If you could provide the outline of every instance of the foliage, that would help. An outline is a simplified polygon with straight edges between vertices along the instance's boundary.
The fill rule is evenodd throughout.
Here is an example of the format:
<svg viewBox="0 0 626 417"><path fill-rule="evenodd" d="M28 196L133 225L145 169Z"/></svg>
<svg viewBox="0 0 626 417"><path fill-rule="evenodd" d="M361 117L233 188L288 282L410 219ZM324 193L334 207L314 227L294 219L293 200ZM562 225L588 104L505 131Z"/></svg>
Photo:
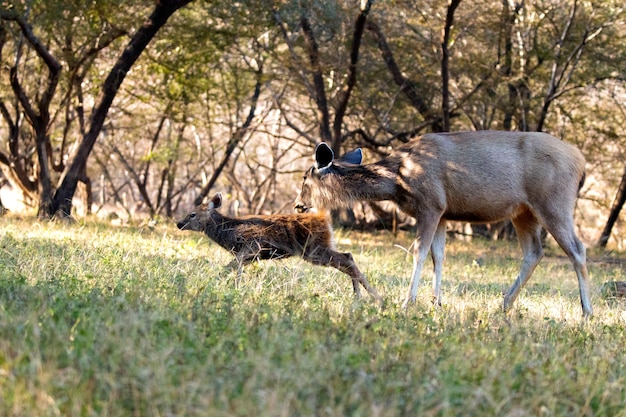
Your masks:
<svg viewBox="0 0 626 417"><path fill-rule="evenodd" d="M37 223L12 216L0 220L0 415L187 415L241 416L310 415L437 415L441 416L526 415L624 415L626 362L623 354L626 321L624 301L603 300L598 293L603 281L624 281L623 258L591 263L595 316L588 322L581 321L575 278L571 266L550 250L508 318L501 313L502 290L510 284L519 266L517 248L505 242L451 241L444 275L444 307L432 309L425 284L415 305L404 311L399 306L408 281L409 259L393 242L406 247L412 237L400 235L396 240L388 233L339 235L339 246L352 251L361 267L386 300L383 308L366 299L355 303L347 276L296 260L263 263L246 269L241 277L221 273L231 256L203 238L175 230L172 225L119 228L88 222L72 227L56 223Z"/></svg>
<svg viewBox="0 0 626 417"><path fill-rule="evenodd" d="M309 165L312 147L320 140L321 98L326 99L328 116L337 124L339 148L364 147L366 158L375 158L412 135L442 128L442 40L449 1L431 0L418 3L402 0L371 2L354 69L350 65L360 2L348 1L255 1L221 2L195 0L171 17L127 75L109 112L85 172L95 211L116 206L115 210L131 212L140 205L146 217L170 216L187 209L208 185L227 193L247 212L274 212L288 207L294 197L302 171ZM588 182L583 192L586 228L592 241L602 227L623 171L624 137L619 128L624 124L624 6L617 0L597 2L538 0L521 2L462 1L456 10L448 44L451 130L497 129L544 130L580 146L588 160ZM62 68L50 109L50 123L38 132L48 139L47 154L51 162L51 187L56 188L65 175L66 165L85 130L109 69L154 7L154 2L8 1L1 3L26 21ZM0 111L0 165L7 180L36 206L41 176L34 126L30 125L10 85L10 68L15 67L28 98L34 103L41 97L46 77L45 64L22 37L16 21L2 18L0 37ZM351 92L344 115L339 111L348 88ZM311 40L317 45L316 61L311 60ZM354 73L356 77L353 87L347 82ZM302 29L305 21L310 27L310 34ZM93 208L88 200L84 212Z"/></svg>

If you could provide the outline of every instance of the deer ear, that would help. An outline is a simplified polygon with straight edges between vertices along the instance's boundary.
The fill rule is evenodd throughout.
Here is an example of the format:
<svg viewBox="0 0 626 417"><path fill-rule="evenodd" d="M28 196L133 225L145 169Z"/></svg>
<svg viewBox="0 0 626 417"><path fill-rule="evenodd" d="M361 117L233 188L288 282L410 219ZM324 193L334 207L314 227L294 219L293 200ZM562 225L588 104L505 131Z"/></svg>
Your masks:
<svg viewBox="0 0 626 417"><path fill-rule="evenodd" d="M222 194L218 192L212 198L208 206L208 209L215 209L219 208L222 204Z"/></svg>
<svg viewBox="0 0 626 417"><path fill-rule="evenodd" d="M332 150L325 142L322 142L316 146L315 152L316 168L321 169L326 168L331 165L334 159L334 154Z"/></svg>
<svg viewBox="0 0 626 417"><path fill-rule="evenodd" d="M343 155L339 160L343 162L356 165L360 165L362 161L362 152L361 148L358 148L354 150Z"/></svg>

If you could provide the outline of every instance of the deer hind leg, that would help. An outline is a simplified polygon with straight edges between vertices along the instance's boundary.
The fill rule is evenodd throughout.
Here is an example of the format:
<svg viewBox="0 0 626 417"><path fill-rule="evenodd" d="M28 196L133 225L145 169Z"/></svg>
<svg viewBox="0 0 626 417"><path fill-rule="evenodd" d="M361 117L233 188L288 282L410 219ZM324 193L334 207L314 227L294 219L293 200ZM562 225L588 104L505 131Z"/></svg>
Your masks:
<svg viewBox="0 0 626 417"><path fill-rule="evenodd" d="M308 255L305 259L315 264L334 267L344 273L351 277L354 291L356 297L360 299L360 289L359 284L363 286L373 298L380 301L381 298L377 291L371 286L366 278L359 269L354 260L352 254L348 252L342 253L329 249L319 253Z"/></svg>
<svg viewBox="0 0 626 417"><path fill-rule="evenodd" d="M445 220L441 220L436 230L431 246L431 255L434 269L434 273L432 285L433 295L432 301L434 305L441 306L441 299L440 295L441 289L441 284L445 251L446 231L447 223Z"/></svg>
<svg viewBox="0 0 626 417"><path fill-rule="evenodd" d="M358 277L362 275L356 264L353 259L352 254L347 252L345 253L340 253L341 257L346 259L337 259L336 254L335 256L331 255L330 265L334 267L347 274L351 277L353 288L354 293L357 298L361 298L360 283ZM333 265L333 258L339 262L337 264ZM363 287L367 288L366 286Z"/></svg>
<svg viewBox="0 0 626 417"><path fill-rule="evenodd" d="M575 270L578 280L582 311L585 318L590 317L593 313L590 299L589 280L586 262L586 251L585 247L576 235L574 230L573 215L566 216L560 213L555 214L547 217L545 224L546 228L552 235L560 246L568 256Z"/></svg>
<svg viewBox="0 0 626 417"><path fill-rule="evenodd" d="M520 291L524 286L534 271L543 256L543 250L541 242L541 225L538 220L531 212L527 210L520 215L512 219L518 238L518 240L523 252L523 257L521 269L517 278L504 297L503 308L505 312L509 311L513 303L518 296Z"/></svg>
<svg viewBox="0 0 626 417"><path fill-rule="evenodd" d="M347 274L351 277L353 288L353 292L357 298L361 298L361 292L360 287L361 283L359 281L356 277L360 274L362 275L356 264L353 259L352 254L348 252L340 254L344 256L353 263L355 271ZM346 271L341 271L344 272Z"/></svg>
<svg viewBox="0 0 626 417"><path fill-rule="evenodd" d="M348 275L352 278L353 286L358 297L360 292L358 284L362 285L366 290L375 300L379 301L383 300L376 290L376 289L371 286L365 276L360 270L356 264L351 253L347 252L343 253L336 252L331 254L331 266L335 267Z"/></svg>

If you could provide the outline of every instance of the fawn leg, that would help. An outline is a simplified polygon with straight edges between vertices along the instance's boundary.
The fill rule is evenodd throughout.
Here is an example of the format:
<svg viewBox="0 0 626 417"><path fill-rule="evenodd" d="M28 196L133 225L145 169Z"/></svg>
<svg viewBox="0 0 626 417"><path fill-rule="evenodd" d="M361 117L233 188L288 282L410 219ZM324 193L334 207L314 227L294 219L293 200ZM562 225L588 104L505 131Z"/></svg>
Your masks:
<svg viewBox="0 0 626 417"><path fill-rule="evenodd" d="M350 276L352 280L354 292L356 297L360 297L360 288L357 284L361 284L373 298L380 301L382 299L376 290L372 287L370 285L367 279L359 269L355 262L351 253L341 253L330 249L328 249L321 252L316 252L305 256L304 258L313 264L333 267Z"/></svg>
<svg viewBox="0 0 626 417"><path fill-rule="evenodd" d="M244 266L249 264L255 261L256 259L255 255L248 252L242 252L244 251L234 254L236 257L223 267L226 274L233 270L237 270L237 281L241 279L242 274Z"/></svg>

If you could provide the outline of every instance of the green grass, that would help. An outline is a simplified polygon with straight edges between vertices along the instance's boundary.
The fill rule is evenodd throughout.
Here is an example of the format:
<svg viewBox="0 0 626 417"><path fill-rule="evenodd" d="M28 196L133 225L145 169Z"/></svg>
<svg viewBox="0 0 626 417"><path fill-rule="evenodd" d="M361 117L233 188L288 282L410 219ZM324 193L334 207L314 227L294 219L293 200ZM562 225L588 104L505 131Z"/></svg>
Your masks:
<svg viewBox="0 0 626 417"><path fill-rule="evenodd" d="M430 262L415 304L405 311L400 308L409 280L411 260L399 246L409 247L411 235L338 233L339 248L352 251L359 265L386 300L382 308L369 299L353 300L350 280L340 273L294 259L249 266L241 277L221 271L231 256L198 234L179 232L169 224L150 228L118 228L90 223L69 226L10 217L0 219L0 416L576 416L626 416L626 304L619 300L604 300L598 292L603 281L626 281L623 263L590 262L595 316L588 322L582 321L575 274L560 250L551 248L507 318L500 310L503 292L512 282L519 266L520 250L511 243L449 241L443 286L443 307L434 310L430 303Z"/></svg>

